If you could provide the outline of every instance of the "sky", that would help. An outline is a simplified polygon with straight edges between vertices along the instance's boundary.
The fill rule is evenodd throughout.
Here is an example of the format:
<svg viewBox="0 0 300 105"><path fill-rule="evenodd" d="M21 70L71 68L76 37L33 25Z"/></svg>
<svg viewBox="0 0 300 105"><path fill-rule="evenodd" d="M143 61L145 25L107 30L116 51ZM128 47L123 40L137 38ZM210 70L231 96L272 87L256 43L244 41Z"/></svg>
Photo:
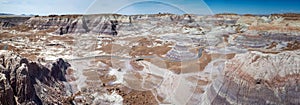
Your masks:
<svg viewBox="0 0 300 105"><path fill-rule="evenodd" d="M211 14L212 12L202 0L150 0L122 0L122 2L114 3L101 0L97 0L91 5L89 7L86 11L86 13L91 14L100 12L107 13L114 13L127 14L131 15L134 14L141 14L148 13L146 14L160 13L158 12L164 13L168 13L183 14L187 13L198 14Z"/></svg>
<svg viewBox="0 0 300 105"><path fill-rule="evenodd" d="M249 14L262 14L281 13L300 13L300 0L204 0L209 7L213 10L214 13L223 13L225 12L230 13Z"/></svg>
<svg viewBox="0 0 300 105"><path fill-rule="evenodd" d="M168 13L182 14L186 13L195 14L207 14L226 13L249 14L261 14L284 13L300 13L300 0L0 0L0 13L25 14L43 15L56 14L93 14L108 13L133 14L151 14L160 12L163 13L169 12Z"/></svg>

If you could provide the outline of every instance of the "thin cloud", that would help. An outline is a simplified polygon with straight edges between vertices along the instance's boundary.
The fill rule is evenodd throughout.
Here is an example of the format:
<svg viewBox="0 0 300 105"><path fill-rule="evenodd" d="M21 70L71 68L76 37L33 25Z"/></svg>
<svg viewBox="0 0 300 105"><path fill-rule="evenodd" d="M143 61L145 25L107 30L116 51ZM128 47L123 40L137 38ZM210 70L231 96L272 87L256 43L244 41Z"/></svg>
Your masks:
<svg viewBox="0 0 300 105"><path fill-rule="evenodd" d="M126 8L125 7L138 2L150 1L161 2L169 4L176 7L174 10L165 8L163 9L154 6L152 7L147 7L147 8L152 10L152 12L151 11L147 11L147 9L143 9L143 7L137 7L133 6L129 9L133 9L131 11L127 11L127 13L129 12L134 13L154 13L156 9L157 10L160 10L169 12L173 12L173 10L176 14L176 9L179 9L185 11L186 13L199 14L209 14L209 8L205 7L205 3L201 0L109 0L111 1L105 0L51 0L0 0L0 8L1 12L17 14L34 14L38 15L61 14L94 14L111 13L115 13L122 8Z"/></svg>
<svg viewBox="0 0 300 105"><path fill-rule="evenodd" d="M89 5L93 0L84 0L87 2L83 2L80 0L49 0L45 1L37 0L12 0L7 3L6 4L2 3L3 0L2 0L0 5L1 12L11 13L16 14L36 14L40 15L59 14L63 14L84 13L84 12Z"/></svg>
<svg viewBox="0 0 300 105"><path fill-rule="evenodd" d="M179 9L186 12L186 13L197 14L212 14L210 9L207 6L202 0L126 0L118 1L118 3L117 3L110 1L100 0L96 0L89 8L86 13L90 14L105 13L115 13L119 11L120 12L126 14L142 14L142 13L146 14L150 13L154 13L160 10L163 12L163 11L170 12L175 11L172 13L177 13L181 14L183 12L175 12ZM142 7L139 5L134 5L132 4L137 4L143 2L161 2L164 4L168 4L173 7L177 7L172 9L175 9L173 10L168 7L169 6L164 5L165 7L160 6L150 5L146 3L144 7ZM125 10L119 10L121 9L127 9Z"/></svg>

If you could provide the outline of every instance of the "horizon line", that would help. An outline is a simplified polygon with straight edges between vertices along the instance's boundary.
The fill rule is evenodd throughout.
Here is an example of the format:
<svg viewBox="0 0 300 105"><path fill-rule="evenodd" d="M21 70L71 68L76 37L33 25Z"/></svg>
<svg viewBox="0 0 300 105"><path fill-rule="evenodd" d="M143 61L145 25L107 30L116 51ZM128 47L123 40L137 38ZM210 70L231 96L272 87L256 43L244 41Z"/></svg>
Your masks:
<svg viewBox="0 0 300 105"><path fill-rule="evenodd" d="M263 14L255 13L257 14L245 13L237 13L225 12L223 13L207 14L191 14L187 13L183 14L169 13L159 13L153 14L151 13L147 14L149 13L141 14L133 14L127 15L129 14L112 13L103 13L84 14L86 13L81 14L73 13L75 14L69 13L71 14L65 13L67 14L50 14L46 15L32 14L21 14L5 13L0 13L0 16L30 16L28 17L35 16L49 16L53 15L57 16L72 15L121 15L126 16L143 15L156 15L163 14L161 15L165 14L178 15L197 15L202 16L219 15L255 15L253 16L262 15L267 15L284 14L293 14L300 15L300 13L296 12L289 12L277 13Z"/></svg>

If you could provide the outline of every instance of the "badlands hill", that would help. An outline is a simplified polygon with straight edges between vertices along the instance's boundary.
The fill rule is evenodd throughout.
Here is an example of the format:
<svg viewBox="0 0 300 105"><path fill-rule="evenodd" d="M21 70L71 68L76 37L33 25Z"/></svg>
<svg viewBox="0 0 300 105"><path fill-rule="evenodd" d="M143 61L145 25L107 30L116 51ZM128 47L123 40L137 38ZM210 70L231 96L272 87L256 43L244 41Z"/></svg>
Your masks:
<svg viewBox="0 0 300 105"><path fill-rule="evenodd" d="M141 15L97 14L92 15L58 15L23 17L0 16L0 104L6 105L19 104L32 104L36 105L49 104L129 104L137 105L146 104L150 105L157 104L174 104L178 105L191 104L216 105L223 104L227 105L236 104L240 105L267 104L276 105L281 104L300 105L299 79L300 73L300 56L300 14L276 14L261 16L254 15L220 14L210 16L163 14Z"/></svg>

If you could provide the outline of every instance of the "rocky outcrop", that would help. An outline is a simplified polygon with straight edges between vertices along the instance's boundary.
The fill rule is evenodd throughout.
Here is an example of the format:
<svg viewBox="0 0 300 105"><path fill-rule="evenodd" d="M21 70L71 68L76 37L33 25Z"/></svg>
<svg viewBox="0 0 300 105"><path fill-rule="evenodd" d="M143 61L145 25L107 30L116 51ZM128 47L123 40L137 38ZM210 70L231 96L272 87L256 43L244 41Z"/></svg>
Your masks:
<svg viewBox="0 0 300 105"><path fill-rule="evenodd" d="M72 104L71 100L66 100L68 96L65 90L64 80L66 81L64 74L66 69L70 66L68 63L61 59L59 59L55 62L44 65L40 62L36 62L30 61L15 54L8 51L5 51L3 54L1 51L1 63L0 68L1 66L0 75L0 103L7 105L12 105L17 103L22 104L34 104L38 105L45 104L54 104L52 103L61 104Z"/></svg>
<svg viewBox="0 0 300 105"><path fill-rule="evenodd" d="M0 27L5 28L10 28L14 26L16 26L22 24L31 17L12 17L2 16L4 17L0 17Z"/></svg>
<svg viewBox="0 0 300 105"><path fill-rule="evenodd" d="M180 22L177 24L190 24L195 21L195 16L189 15L178 15L168 14L148 15L134 15L130 16L114 14L106 14L104 15L87 15L81 16L74 20L72 22L65 25L58 25L61 27L55 31L55 33L63 35L63 34L68 33L87 33L102 34L113 35L117 35L120 33L124 35L125 34L130 34L127 32L138 32L143 30L137 30L142 28L145 23L143 22L148 21L153 21L153 23L149 23L154 25L159 25L161 21L168 22ZM170 24L171 27L174 24ZM150 29L146 30L144 31L149 31ZM161 28L159 27L154 27L157 28Z"/></svg>
<svg viewBox="0 0 300 105"><path fill-rule="evenodd" d="M158 30L162 27L167 27L162 25L164 21L168 27L173 27L177 25L182 28L176 29L173 31L181 31L185 27L194 28L198 31L198 27L202 25L197 16L193 15L184 15L164 14L142 15L130 15L108 14L102 14L94 15L62 15L36 16L28 18L23 21L19 21L22 26L21 28L35 29L40 30L47 30L61 35L71 33L88 33L101 34L116 35L120 34L120 30L123 35L132 34L132 32L140 32L152 31L159 32ZM138 30L146 27L143 25L148 25L154 29ZM2 23L6 26L8 23ZM10 27L14 26L18 25L10 25ZM156 25L158 27L152 27ZM8 20L3 19L4 21Z"/></svg>
<svg viewBox="0 0 300 105"><path fill-rule="evenodd" d="M229 105L233 104L244 105L296 105L300 104L299 97L300 99L300 90L299 92L300 85L299 81L300 79L300 70L299 66L300 62L300 58L299 53L295 52L284 52L277 54L265 54L257 52L251 52L249 53L236 55L233 59L227 62L225 68L223 72L212 84L208 89L204 98L204 104L211 104L215 105L224 104Z"/></svg>
<svg viewBox="0 0 300 105"><path fill-rule="evenodd" d="M15 99L14 98L14 94L12 88L9 83L9 79L8 81L7 79L3 73L0 73L0 94L1 92L0 96L1 104L6 105L15 105L16 103Z"/></svg>
<svg viewBox="0 0 300 105"><path fill-rule="evenodd" d="M73 29L75 26L77 24L73 22L81 15L65 15L59 16L55 15L51 15L49 16L41 16L33 17L24 22L24 26L25 25L34 29L40 29L38 30L49 29L57 29L62 28L64 32L62 33L67 33L74 30Z"/></svg>
<svg viewBox="0 0 300 105"><path fill-rule="evenodd" d="M190 46L184 43L177 43L166 55L167 58L171 60L178 61L189 60L194 59L198 56L197 55L189 51L189 48Z"/></svg>

